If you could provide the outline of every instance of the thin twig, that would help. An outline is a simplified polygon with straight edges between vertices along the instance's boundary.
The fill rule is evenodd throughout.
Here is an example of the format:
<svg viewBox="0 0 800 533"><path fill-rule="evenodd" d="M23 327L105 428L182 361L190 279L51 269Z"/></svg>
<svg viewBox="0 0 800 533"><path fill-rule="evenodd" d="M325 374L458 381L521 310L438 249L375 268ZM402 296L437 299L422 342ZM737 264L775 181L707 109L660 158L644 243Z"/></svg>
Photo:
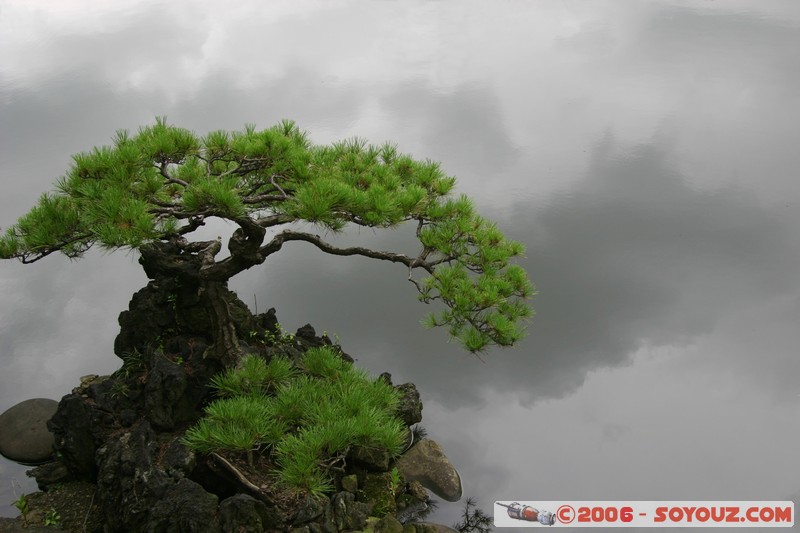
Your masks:
<svg viewBox="0 0 800 533"><path fill-rule="evenodd" d="M88 508L87 511L82 527L84 533L86 533L86 525L93 506L94 499L97 493L97 488L94 492Z"/></svg>
<svg viewBox="0 0 800 533"><path fill-rule="evenodd" d="M288 198L288 194L276 183L275 178L278 177L282 177L273 173L270 177L270 180L271 184L279 190L285 198Z"/></svg>
<svg viewBox="0 0 800 533"><path fill-rule="evenodd" d="M236 480L240 483L249 491L266 503L271 504L275 503L260 489L246 478L234 465L218 454L212 452L210 455L213 460L234 476Z"/></svg>

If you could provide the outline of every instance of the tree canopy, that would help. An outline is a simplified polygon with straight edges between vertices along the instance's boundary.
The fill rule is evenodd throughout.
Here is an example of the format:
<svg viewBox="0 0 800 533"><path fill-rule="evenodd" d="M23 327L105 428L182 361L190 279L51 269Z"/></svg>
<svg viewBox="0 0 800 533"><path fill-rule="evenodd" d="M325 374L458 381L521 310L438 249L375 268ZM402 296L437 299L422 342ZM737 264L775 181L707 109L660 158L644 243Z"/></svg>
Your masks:
<svg viewBox="0 0 800 533"><path fill-rule="evenodd" d="M316 145L290 120L260 131L248 124L241 132L214 131L202 137L160 118L134 135L118 130L112 144L75 155L67 173L57 181L55 191L42 194L37 204L0 237L0 256L33 263L57 251L77 259L94 245L107 249L127 248L139 251L149 276L154 270L195 277L202 281L223 283L241 271L260 264L290 241L304 241L327 253L342 256L356 255L404 264L422 302L442 301L444 308L425 317L425 326L443 326L469 351L478 352L493 344L507 347L524 336L524 323L533 313L526 301L535 291L523 268L510 262L525 252L522 244L506 238L494 223L478 215L470 198L452 195L456 180L444 173L437 162L417 160L399 152L394 144L374 146L358 138L326 145ZM296 222L310 222L336 233L351 225L386 229L406 222L414 224L421 249L417 256L360 247L338 247L299 226ZM189 236L215 216L238 226L228 241L229 256L217 260L222 241L190 241ZM267 229L284 227L267 241Z"/></svg>

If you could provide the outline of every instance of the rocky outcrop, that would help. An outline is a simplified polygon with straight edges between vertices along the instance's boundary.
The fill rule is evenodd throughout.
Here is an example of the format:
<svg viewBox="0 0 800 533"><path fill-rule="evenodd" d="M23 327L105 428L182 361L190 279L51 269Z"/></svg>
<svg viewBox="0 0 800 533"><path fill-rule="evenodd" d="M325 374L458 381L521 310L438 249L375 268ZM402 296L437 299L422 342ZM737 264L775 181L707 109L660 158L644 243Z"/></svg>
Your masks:
<svg viewBox="0 0 800 533"><path fill-rule="evenodd" d="M176 483L169 485L147 515L143 531L192 532L216 533L221 531L218 521L218 497L208 492L196 482L184 478ZM229 521L232 528L228 531L239 531L237 523Z"/></svg>
<svg viewBox="0 0 800 533"><path fill-rule="evenodd" d="M397 467L399 471L407 481L418 481L425 487L446 501L455 502L462 497L462 486L458 472L446 456L441 446L436 441L425 439L416 444L397 461Z"/></svg>
<svg viewBox="0 0 800 533"><path fill-rule="evenodd" d="M221 528L224 533L259 533L272 527L269 510L263 502L245 494L237 494L224 500L219 506Z"/></svg>
<svg viewBox="0 0 800 533"><path fill-rule="evenodd" d="M52 457L55 440L53 434L47 429L47 422L55 413L59 403L50 399L37 398L23 401L10 408L0 415L0 453L10 459L25 464L40 464L46 462Z"/></svg>
<svg viewBox="0 0 800 533"><path fill-rule="evenodd" d="M202 414L202 406L210 397L206 388L198 386L203 369L196 366L202 358L185 336L164 339L164 346L141 355L143 371L120 371L113 376L85 378L81 386L63 399L52 423L63 462L38 470L37 480L42 487L71 477L90 480L98 485L97 497L108 531L197 531L224 532L284 530L289 527L301 531L321 531L364 530L370 516L384 517L428 500L428 494L417 485L393 482L390 473L393 464L387 451L354 446L347 458L348 470L337 476L336 486L341 489L329 498L307 500L287 508L272 504L257 490L253 491L210 457L198 457L180 442L185 428ZM281 352L300 357L305 349L329 342L326 337L312 337L312 329L306 325L301 341L280 348ZM405 392L405 404L410 412L421 412L421 403L414 387L407 384L401 387ZM274 347L267 347L264 353L275 354Z"/></svg>
<svg viewBox="0 0 800 533"><path fill-rule="evenodd" d="M398 416L407 426L411 426L422 421L422 404L419 393L416 387L413 383L406 383L395 387L400 394L401 399L397 410Z"/></svg>
<svg viewBox="0 0 800 533"><path fill-rule="evenodd" d="M219 369L220 359L204 357L211 342L207 328L211 319L198 309L193 292L173 280L154 280L134 296L129 309L120 316L121 332L114 347L124 366L112 376L90 376L61 400L47 427L52 431L59 460L33 473L42 489L72 479L89 481L98 487L94 503L100 507L105 531L206 531L214 533L292 530L312 532L377 529L411 531L413 521L421 519L430 511L428 493L413 478L416 469L431 467L420 458L408 462L412 477L398 478L392 457L384 450L353 446L333 475L334 493L318 499L283 494L270 487L269 475L259 474L255 465L231 462L216 454L197 455L181 443L185 430L202 416L204 408L214 397L207 383ZM287 335L279 326L273 309L254 317L233 293L226 293L242 348L267 360L279 354L297 362L309 348L333 345L326 335L319 337L310 325L302 326L295 335ZM415 385L408 383L396 386L401 398L396 414L408 427L421 421L422 403ZM456 490L445 483L446 473L418 478L441 497L450 498ZM343 360L354 361L337 347ZM387 374L381 377L391 384L391 377ZM403 525L396 518L402 511Z"/></svg>
<svg viewBox="0 0 800 533"><path fill-rule="evenodd" d="M181 336L198 340L205 339L203 349L210 345L210 339L206 339L213 326L211 317L201 299L201 292L196 285L170 277L156 276L148 285L134 294L127 311L123 311L119 316L120 332L115 339L114 350L117 355L124 360L133 353L144 353L153 347L157 347L167 339ZM256 331L263 333L264 329L271 321L268 313L254 317L244 303L231 291L226 289L223 294L225 305L233 320L240 338L247 339L251 332ZM274 320L274 309L271 316Z"/></svg>
<svg viewBox="0 0 800 533"><path fill-rule="evenodd" d="M354 446L347 458L350 462L367 470L377 472L385 472L389 470L390 458L388 451L376 448L360 446Z"/></svg>
<svg viewBox="0 0 800 533"><path fill-rule="evenodd" d="M337 531L350 531L363 529L370 512L370 507L368 503L356 501L354 493L343 491L332 497L331 503L333 514L333 524Z"/></svg>
<svg viewBox="0 0 800 533"><path fill-rule="evenodd" d="M106 524L114 531L159 531L162 526L171 525L178 528L174 531L191 530L179 525L188 524L194 520L210 526L215 523L218 498L187 477L193 469L194 461L180 456L190 454L186 449L184 455L176 452L166 453L177 440L177 435L155 433L148 420L142 420L133 427L108 440L97 451L98 476L96 481L98 488L98 498L105 515Z"/></svg>

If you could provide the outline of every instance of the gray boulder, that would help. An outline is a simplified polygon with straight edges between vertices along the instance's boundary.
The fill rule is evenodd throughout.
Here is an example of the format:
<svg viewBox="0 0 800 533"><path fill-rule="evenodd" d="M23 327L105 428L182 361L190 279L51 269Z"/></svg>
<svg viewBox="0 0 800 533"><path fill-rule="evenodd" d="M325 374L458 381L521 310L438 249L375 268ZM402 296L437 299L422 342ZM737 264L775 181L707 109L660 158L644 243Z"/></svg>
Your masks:
<svg viewBox="0 0 800 533"><path fill-rule="evenodd" d="M40 464L48 461L52 457L55 440L53 434L47 429L47 422L55 413L59 403L50 399L36 398L23 401L10 408L0 416L0 453L10 459L25 464Z"/></svg>
<svg viewBox="0 0 800 533"><path fill-rule="evenodd" d="M461 499L462 491L460 476L455 468L446 456L441 446L433 440L425 439L416 444L397 461L396 465L398 470L407 481L418 481L426 488L430 490L439 497L447 501L455 502Z"/></svg>

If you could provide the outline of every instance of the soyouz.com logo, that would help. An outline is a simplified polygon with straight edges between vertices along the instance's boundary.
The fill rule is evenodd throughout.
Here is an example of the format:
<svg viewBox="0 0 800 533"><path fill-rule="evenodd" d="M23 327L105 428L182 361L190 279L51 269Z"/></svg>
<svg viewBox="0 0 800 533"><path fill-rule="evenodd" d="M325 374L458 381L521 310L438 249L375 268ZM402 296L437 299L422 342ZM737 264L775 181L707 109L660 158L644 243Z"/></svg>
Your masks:
<svg viewBox="0 0 800 533"><path fill-rule="evenodd" d="M792 527L794 523L794 503L790 501L496 501L494 507L494 526L499 527L711 527Z"/></svg>

